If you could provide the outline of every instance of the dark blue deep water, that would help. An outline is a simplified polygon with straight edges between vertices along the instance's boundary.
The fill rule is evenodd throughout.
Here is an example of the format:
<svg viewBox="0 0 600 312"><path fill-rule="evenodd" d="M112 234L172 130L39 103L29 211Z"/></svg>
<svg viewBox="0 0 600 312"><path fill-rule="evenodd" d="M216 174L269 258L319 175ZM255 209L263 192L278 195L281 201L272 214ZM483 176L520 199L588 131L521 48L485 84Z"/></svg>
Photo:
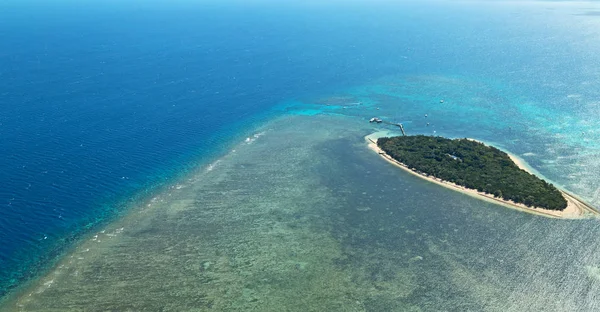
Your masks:
<svg viewBox="0 0 600 312"><path fill-rule="evenodd" d="M336 90L367 84L389 76L432 75L458 76L503 90L497 80L518 93L504 95L508 102L548 101L547 116L561 116L562 112L589 117L592 109L566 96L572 94L589 98L599 98L598 89L588 87L600 77L598 50L597 18L591 5L567 8L570 13L558 14L556 9L544 10L543 4L503 6L496 1L476 5L451 1L429 2L335 2L321 4L316 1L263 2L231 1L224 3L201 1L15 1L0 2L0 294L37 274L86 230L124 212L131 202L143 199L206 160L216 157L232 140L243 136L253 125L281 111L276 106L287 101L334 94Z"/></svg>
<svg viewBox="0 0 600 312"><path fill-rule="evenodd" d="M270 107L285 99L306 95L401 70L402 64L394 63L397 42L379 41L371 36L377 23L364 25L352 7L339 13L332 7L299 7L295 10L279 5L263 4L245 5L241 4L185 3L127 1L120 2L87 1L82 3L68 1L26 2L8 1L0 5L0 185L0 295L54 256L82 231L122 211L133 196L143 197L203 159L213 156L239 130L266 115Z"/></svg>

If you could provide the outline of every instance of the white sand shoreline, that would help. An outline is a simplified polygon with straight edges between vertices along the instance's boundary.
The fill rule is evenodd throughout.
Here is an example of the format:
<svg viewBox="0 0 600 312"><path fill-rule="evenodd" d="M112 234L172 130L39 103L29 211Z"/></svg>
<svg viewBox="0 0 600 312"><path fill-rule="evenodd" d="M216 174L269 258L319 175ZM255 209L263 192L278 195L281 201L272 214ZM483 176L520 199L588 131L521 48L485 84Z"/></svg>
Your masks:
<svg viewBox="0 0 600 312"><path fill-rule="evenodd" d="M387 161L404 170L423 179L453 190L490 202L496 203L509 208L533 214L551 218L566 219L579 219L600 214L595 208L573 195L559 188L559 190L567 201L567 208L561 211L552 210L536 207L529 207L523 204L517 203L494 197L493 195L466 188L462 186L423 174L415 171L409 168L404 164L394 159L377 146L376 141L384 132L377 132L365 137L369 148L377 153ZM504 151L519 168L531 173L525 162L514 155Z"/></svg>

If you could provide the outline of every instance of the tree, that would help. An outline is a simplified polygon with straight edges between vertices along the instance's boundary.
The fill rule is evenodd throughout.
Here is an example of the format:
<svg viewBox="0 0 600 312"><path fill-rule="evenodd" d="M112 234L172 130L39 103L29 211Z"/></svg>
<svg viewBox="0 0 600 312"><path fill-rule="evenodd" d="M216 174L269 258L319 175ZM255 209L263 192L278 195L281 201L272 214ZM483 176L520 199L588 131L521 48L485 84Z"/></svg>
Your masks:
<svg viewBox="0 0 600 312"><path fill-rule="evenodd" d="M501 190L500 191L499 189L495 191L493 195L498 198L503 198L503 194Z"/></svg>
<svg viewBox="0 0 600 312"><path fill-rule="evenodd" d="M561 192L552 185L521 169L513 162L507 154L494 147L489 147L481 143L464 139L451 140L446 138L417 135L386 138L380 138L377 143L380 148L393 158L406 165L413 170L419 172L472 189L476 189L501 198L532 206L556 210L563 210L568 205ZM458 157L459 161L447 155Z"/></svg>

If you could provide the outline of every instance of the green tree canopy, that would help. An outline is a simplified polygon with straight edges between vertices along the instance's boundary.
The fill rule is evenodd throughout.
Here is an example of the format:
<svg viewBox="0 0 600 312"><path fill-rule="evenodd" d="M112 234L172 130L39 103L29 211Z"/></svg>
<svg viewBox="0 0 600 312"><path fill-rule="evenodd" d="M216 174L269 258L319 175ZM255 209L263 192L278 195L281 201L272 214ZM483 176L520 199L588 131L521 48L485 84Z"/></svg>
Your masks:
<svg viewBox="0 0 600 312"><path fill-rule="evenodd" d="M529 206L538 207L554 210L564 210L567 206L567 202L558 189L551 184L519 168L510 158L507 154L494 147L487 146L479 142L466 139L452 139L420 135L414 136L402 136L387 138L380 138L377 142L378 146L393 158L418 172L433 176L468 188L484 192L505 200L509 200Z"/></svg>

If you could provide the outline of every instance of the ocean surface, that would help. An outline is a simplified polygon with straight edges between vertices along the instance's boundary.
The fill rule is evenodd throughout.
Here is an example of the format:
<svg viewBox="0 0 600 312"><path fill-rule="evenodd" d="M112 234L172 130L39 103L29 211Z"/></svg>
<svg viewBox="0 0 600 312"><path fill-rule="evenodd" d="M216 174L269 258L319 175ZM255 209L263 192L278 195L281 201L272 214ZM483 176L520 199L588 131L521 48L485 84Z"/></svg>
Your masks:
<svg viewBox="0 0 600 312"><path fill-rule="evenodd" d="M600 247L594 243L600 233L599 220L550 220L506 209L449 191L395 170L365 148L363 137L382 128L366 122L374 116L403 123L408 133L477 138L518 154L546 178L600 207L600 6L599 2L401 1L304 2L118 1L3 1L0 6L0 218L0 310L46 311L89 310L126 310L317 311L324 310L355 311L593 311L600 308Z"/></svg>

